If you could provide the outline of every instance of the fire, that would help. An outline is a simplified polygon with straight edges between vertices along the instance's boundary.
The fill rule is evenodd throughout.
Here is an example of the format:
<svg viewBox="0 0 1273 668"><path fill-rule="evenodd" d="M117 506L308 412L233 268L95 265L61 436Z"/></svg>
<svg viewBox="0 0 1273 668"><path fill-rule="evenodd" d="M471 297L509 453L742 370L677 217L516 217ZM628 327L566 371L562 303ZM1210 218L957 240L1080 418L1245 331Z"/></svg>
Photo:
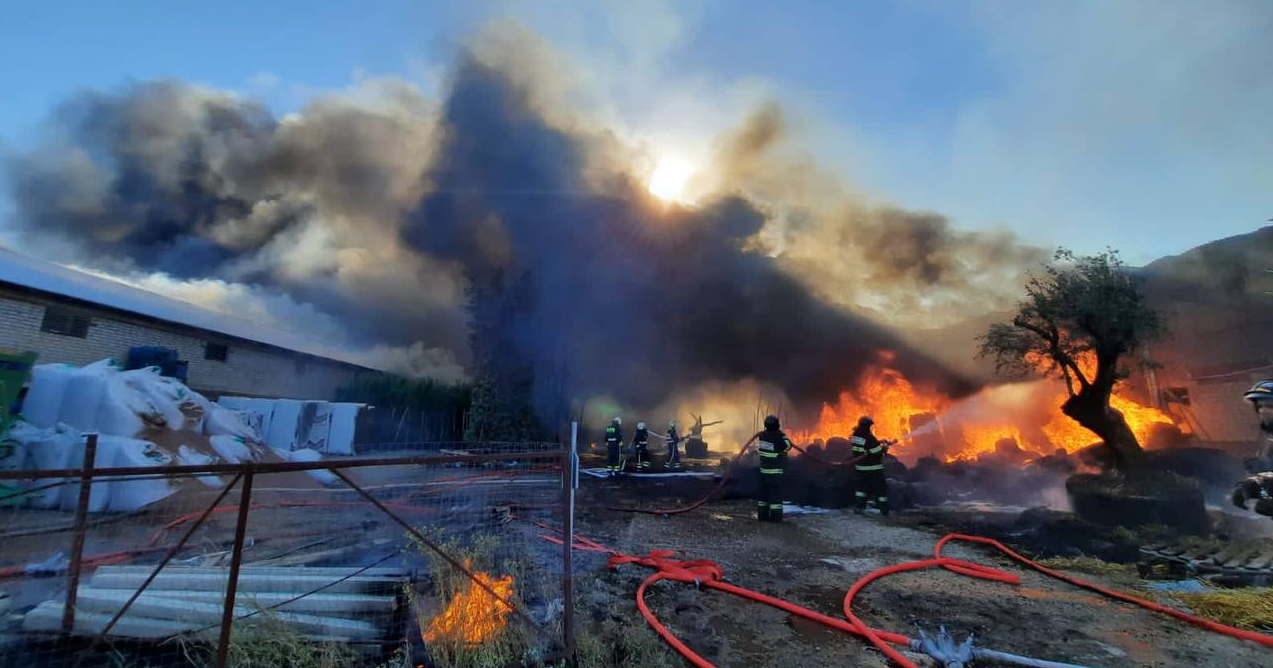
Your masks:
<svg viewBox="0 0 1273 668"><path fill-rule="evenodd" d="M876 421L876 433L882 438L903 438L891 452L905 459L931 454L942 456L948 461L974 459L981 454L995 452L1000 441L1011 440L1022 450L1038 455L1049 455L1058 448L1074 452L1098 442L1100 438L1062 413L1060 408L1068 397L1063 380L1057 379L1035 381L1046 385L1028 384L1030 405L972 414L953 409L955 401L934 390L916 387L898 371L890 367L891 353L882 353L879 362L866 370L856 389L842 393L836 405L824 404L816 430L796 435L806 441L849 435L860 415L872 415ZM1143 405L1116 389L1110 405L1120 411L1142 445L1147 441L1155 425L1175 425L1173 418L1158 409ZM934 429L925 428L912 432L919 416L936 416ZM1095 370L1095 360L1086 354L1078 362L1088 377Z"/></svg>
<svg viewBox="0 0 1273 668"><path fill-rule="evenodd" d="M432 619L428 627L422 634L426 643L441 640L459 641L468 644L479 644L491 640L505 627L507 615L511 612L508 606L495 598L484 589L470 580L465 588L455 593L444 611ZM514 579L511 574L496 578L484 572L474 572L475 577L507 602L514 594ZM465 559L465 567L469 568L472 561Z"/></svg>
<svg viewBox="0 0 1273 668"><path fill-rule="evenodd" d="M962 437L967 446L964 450L947 457L947 461L975 458L978 454L995 452L1000 442L1005 440L1012 441L1020 447L1024 440L1016 426L1008 425L981 426L971 425L965 425L961 430Z"/></svg>
<svg viewBox="0 0 1273 668"><path fill-rule="evenodd" d="M892 352L880 351L878 363L867 368L857 389L840 394L837 405L824 404L817 429L811 434L798 434L807 440L837 436L847 437L856 425L859 417L866 415L874 417L877 432L892 435L902 435L911 432L911 421L914 416L926 413L932 415L938 414L950 404L949 399L936 392L918 390L898 371L887 366L893 359Z"/></svg>

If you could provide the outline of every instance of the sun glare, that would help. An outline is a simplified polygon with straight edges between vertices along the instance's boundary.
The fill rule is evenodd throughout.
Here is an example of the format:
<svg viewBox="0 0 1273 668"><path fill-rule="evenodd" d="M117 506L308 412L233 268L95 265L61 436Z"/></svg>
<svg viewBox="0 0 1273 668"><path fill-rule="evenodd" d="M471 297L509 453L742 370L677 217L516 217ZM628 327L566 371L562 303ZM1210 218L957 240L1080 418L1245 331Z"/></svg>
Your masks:
<svg viewBox="0 0 1273 668"><path fill-rule="evenodd" d="M688 163L678 158L666 156L660 159L653 172L647 185L649 192L656 197L665 201L677 200L682 194L690 173L690 167Z"/></svg>

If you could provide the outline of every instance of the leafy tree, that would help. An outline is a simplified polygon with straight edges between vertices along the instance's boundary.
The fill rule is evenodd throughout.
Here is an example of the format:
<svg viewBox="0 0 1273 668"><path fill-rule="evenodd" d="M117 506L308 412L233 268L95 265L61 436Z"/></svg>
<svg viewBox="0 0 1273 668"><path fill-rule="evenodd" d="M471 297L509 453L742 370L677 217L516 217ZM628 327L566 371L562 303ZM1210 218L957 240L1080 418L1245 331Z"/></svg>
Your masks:
<svg viewBox="0 0 1273 668"><path fill-rule="evenodd" d="M1046 268L1046 277L1031 276L1025 287L1026 295L1011 323L995 323L981 339L980 356L994 358L998 372L1018 377L1041 371L1063 377L1069 396L1062 406L1062 412L1101 438L1112 453L1115 468L1125 472L1134 468L1144 451L1121 413L1110 406L1110 397L1117 382L1126 376L1119 369L1120 358L1164 334L1159 316L1148 304L1117 252L1112 250L1092 256L1078 256L1064 249L1057 251L1054 263Z"/></svg>

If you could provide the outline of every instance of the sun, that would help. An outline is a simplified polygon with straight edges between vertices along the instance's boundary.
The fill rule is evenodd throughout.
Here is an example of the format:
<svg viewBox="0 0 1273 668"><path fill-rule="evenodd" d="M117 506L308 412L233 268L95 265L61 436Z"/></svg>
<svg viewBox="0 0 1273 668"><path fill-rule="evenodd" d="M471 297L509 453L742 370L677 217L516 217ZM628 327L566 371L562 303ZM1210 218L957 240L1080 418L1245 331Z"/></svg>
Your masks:
<svg viewBox="0 0 1273 668"><path fill-rule="evenodd" d="M673 201L678 199L682 194L690 173L690 165L685 161L679 158L671 156L665 156L660 159L652 173L647 188L651 194L664 201Z"/></svg>

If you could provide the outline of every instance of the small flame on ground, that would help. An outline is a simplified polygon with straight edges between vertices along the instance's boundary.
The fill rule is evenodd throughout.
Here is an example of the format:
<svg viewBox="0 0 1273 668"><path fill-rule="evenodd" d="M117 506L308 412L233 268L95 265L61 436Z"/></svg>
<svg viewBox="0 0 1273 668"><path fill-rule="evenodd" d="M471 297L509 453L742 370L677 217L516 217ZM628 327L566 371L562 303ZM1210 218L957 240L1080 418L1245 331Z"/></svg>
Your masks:
<svg viewBox="0 0 1273 668"><path fill-rule="evenodd" d="M432 619L428 627L421 635L426 642L445 640L474 644L484 643L496 637L506 625L509 607L469 579L465 588L455 593L444 611ZM474 572L475 577L506 601L515 595L513 575L495 578L485 572ZM465 568L470 568L471 560L465 559Z"/></svg>

